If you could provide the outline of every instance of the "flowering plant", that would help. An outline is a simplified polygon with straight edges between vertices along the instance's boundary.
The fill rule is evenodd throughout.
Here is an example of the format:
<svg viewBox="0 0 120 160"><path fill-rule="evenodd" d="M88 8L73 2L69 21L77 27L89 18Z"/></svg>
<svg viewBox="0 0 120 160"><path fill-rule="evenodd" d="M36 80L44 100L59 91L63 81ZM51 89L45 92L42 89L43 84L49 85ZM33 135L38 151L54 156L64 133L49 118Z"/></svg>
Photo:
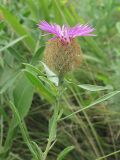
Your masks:
<svg viewBox="0 0 120 160"><path fill-rule="evenodd" d="M79 43L76 41L76 37L81 36L94 36L96 35L91 33L94 31L94 28L87 24L83 25L81 23L81 25L79 24L73 27L70 27L66 25L61 26L57 24L50 24L45 21L41 21L38 25L38 27L42 30L51 34L55 35L54 37L49 40L47 46L46 44L44 59L47 66L60 77L63 77L65 74L66 73L74 69L80 65L83 58Z"/></svg>

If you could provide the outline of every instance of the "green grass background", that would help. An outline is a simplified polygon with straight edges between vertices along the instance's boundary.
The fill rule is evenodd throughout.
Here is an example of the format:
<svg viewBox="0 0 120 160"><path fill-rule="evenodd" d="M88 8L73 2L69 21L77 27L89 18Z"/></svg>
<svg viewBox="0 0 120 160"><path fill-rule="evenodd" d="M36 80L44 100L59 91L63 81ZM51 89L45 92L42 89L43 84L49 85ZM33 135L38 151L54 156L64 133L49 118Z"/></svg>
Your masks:
<svg viewBox="0 0 120 160"><path fill-rule="evenodd" d="M52 136L52 142L47 154L46 160L120 160L120 73L120 0L32 0L0 0L0 160L45 160L44 155L46 151L47 142ZM60 109L61 118L58 122L57 126L51 127L52 121L53 110L55 110L54 105L57 95L57 87L46 77L43 66L41 63L44 52L44 48L47 41L51 36L42 37L42 32L38 29L37 25L41 20L45 20L51 23L65 24L73 26L79 23L88 23L95 27L95 31L96 37L79 37L78 41L83 52L84 60L81 66L75 71L66 75L65 79L66 83L66 89L63 93L62 98L59 105Z"/></svg>

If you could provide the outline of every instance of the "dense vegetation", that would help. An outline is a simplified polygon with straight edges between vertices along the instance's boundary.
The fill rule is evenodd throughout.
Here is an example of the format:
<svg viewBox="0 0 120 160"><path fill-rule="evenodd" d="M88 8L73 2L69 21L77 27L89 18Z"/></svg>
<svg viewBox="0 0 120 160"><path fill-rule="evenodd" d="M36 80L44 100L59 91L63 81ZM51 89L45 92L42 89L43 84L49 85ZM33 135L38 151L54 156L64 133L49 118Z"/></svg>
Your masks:
<svg viewBox="0 0 120 160"><path fill-rule="evenodd" d="M120 160L120 83L120 0L114 0L35 0L0 0L0 160L74 160ZM55 110L56 100L59 96L58 92L59 88L47 77L42 60L46 43L51 36L41 36L43 33L38 29L37 25L42 19L52 23L65 24L73 26L79 23L88 23L95 27L95 31L96 37L79 37L78 40L83 52L84 60L81 66L73 72L66 75L64 81L61 98L59 102L60 111L58 117L55 119Z"/></svg>

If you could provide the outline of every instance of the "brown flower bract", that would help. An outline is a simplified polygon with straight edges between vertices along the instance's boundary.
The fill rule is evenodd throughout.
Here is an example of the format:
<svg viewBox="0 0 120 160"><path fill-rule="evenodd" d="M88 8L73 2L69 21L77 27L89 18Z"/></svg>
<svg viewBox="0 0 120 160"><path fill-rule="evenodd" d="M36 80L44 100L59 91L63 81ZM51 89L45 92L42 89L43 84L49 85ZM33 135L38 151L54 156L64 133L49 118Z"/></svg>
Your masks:
<svg viewBox="0 0 120 160"><path fill-rule="evenodd" d="M71 71L76 68L80 65L83 58L81 49L80 48L79 43L74 39L68 44L64 44L61 40L57 39L53 40L49 40L46 46L45 50L44 59L47 66L54 72L59 76L61 75L64 76L64 74L70 71Z"/></svg>

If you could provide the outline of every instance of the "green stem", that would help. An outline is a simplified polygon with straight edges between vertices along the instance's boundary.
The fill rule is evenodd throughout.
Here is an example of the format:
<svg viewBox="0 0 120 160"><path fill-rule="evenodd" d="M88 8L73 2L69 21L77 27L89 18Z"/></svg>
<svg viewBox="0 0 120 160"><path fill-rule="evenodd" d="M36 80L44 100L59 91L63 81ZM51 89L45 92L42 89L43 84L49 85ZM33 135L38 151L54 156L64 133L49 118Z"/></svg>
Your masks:
<svg viewBox="0 0 120 160"><path fill-rule="evenodd" d="M43 160L46 160L48 154L50 149L51 149L51 146L54 139L53 134L53 133L55 129L56 127L57 129L57 124L59 112L59 103L61 98L62 88L63 79L60 77L59 78L59 83L58 90L58 94L55 105L54 106L54 112L52 118L52 122L49 135L48 142L45 150L43 156Z"/></svg>
<svg viewBox="0 0 120 160"><path fill-rule="evenodd" d="M43 160L46 160L48 153L51 147L51 144L53 140L53 136L52 131L53 131L55 126L57 126L57 121L59 110L59 105L60 104L56 103L53 116L53 121L50 131L47 145L43 156Z"/></svg>

